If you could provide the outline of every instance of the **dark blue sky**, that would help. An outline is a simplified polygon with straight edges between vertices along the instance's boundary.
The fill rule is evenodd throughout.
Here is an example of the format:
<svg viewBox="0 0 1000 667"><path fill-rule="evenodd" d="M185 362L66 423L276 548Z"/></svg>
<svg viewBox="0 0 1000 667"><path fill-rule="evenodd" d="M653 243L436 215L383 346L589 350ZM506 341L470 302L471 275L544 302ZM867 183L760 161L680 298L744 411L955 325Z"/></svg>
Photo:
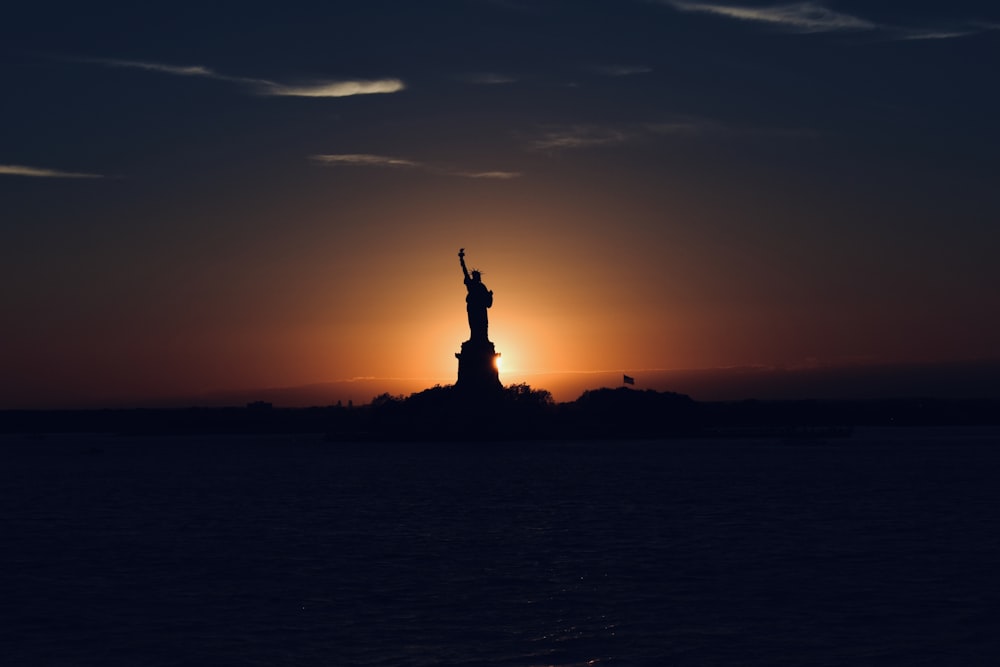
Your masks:
<svg viewBox="0 0 1000 667"><path fill-rule="evenodd" d="M964 361L999 358L1000 322L995 298L1000 211L1000 92L1000 8L992 3L606 1L605 2L452 1L444 2L134 4L22 3L6 9L0 29L0 179L3 309L11 338L3 351L3 405L38 404L364 378L448 380L453 342L462 336L460 298L450 292L455 249L462 244L489 272L503 300L494 316L512 372L643 370ZM420 346L399 330L426 332Z"/></svg>

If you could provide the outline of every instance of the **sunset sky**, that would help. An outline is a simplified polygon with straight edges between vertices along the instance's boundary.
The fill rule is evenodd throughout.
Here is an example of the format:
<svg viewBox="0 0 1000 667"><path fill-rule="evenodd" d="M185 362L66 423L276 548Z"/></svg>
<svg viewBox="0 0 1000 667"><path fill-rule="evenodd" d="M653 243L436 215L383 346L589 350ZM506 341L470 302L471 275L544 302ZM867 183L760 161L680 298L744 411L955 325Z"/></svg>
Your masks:
<svg viewBox="0 0 1000 667"><path fill-rule="evenodd" d="M501 380L554 389L559 401L632 374L638 386L737 399L745 388L699 392L664 379L672 373L734 369L775 372L921 364L986 367L1000 359L1000 5L992 2L729 2L670 0L460 0L433 2L361 0L323 3L15 3L0 21L0 310L0 408L191 403L223 392L341 383L327 389L329 403L454 383L460 343L469 337L458 248L495 293L489 333L502 357Z"/></svg>

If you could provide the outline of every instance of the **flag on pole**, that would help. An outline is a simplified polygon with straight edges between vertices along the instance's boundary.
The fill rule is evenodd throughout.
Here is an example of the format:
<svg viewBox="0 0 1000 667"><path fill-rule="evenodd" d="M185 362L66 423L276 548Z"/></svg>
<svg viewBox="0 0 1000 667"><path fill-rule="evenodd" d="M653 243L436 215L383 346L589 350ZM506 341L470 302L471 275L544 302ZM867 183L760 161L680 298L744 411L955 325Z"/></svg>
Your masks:
<svg viewBox="0 0 1000 667"><path fill-rule="evenodd" d="M636 384L634 378L623 374L623 383L625 384L632 385Z"/></svg>

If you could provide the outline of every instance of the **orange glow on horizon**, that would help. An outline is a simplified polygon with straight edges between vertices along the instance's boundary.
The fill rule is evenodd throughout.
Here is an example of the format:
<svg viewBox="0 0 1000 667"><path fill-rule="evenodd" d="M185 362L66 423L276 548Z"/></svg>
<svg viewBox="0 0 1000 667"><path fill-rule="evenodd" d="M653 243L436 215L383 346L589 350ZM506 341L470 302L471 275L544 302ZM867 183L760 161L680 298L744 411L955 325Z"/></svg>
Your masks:
<svg viewBox="0 0 1000 667"><path fill-rule="evenodd" d="M394 187L391 198L375 187L364 196L322 191L299 198L293 184L252 207L243 202L211 248L192 247L174 228L220 228L211 206L180 202L145 221L151 236L121 255L103 254L54 263L46 280L10 306L3 362L11 378L5 405L28 405L28 396L196 396L205 391L303 386L365 378L353 400L370 400L369 391L411 392L457 380L457 353L469 334L457 248L466 247L468 267L483 270L483 281L496 295L488 317L502 384L524 382L570 401L583 389L619 385L621 373L645 369L691 369L757 365L792 366L811 359L929 360L995 356L996 330L973 297L937 285L935 276L918 277L904 290L886 291L842 271L843 256L811 253L779 238L748 260L748 231L722 235L723 209L699 209L655 183L658 206L609 196L604 189L554 177L547 183L460 183L429 177L411 188ZM82 271L85 259L101 270ZM65 290L80 281L87 289Z"/></svg>

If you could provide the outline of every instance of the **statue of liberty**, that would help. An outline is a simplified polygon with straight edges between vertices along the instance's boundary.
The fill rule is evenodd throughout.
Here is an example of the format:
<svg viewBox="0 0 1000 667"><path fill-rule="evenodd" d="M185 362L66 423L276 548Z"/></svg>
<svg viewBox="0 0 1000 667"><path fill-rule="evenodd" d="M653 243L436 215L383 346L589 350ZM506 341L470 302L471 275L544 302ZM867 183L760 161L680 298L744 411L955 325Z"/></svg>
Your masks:
<svg viewBox="0 0 1000 667"><path fill-rule="evenodd" d="M467 289L466 301L468 318L470 329L470 341L484 342L488 341L488 318L487 309L493 305L493 292L482 283L480 271L474 270L470 272L467 268L464 259L465 254L463 247L458 254L464 277L464 283Z"/></svg>

